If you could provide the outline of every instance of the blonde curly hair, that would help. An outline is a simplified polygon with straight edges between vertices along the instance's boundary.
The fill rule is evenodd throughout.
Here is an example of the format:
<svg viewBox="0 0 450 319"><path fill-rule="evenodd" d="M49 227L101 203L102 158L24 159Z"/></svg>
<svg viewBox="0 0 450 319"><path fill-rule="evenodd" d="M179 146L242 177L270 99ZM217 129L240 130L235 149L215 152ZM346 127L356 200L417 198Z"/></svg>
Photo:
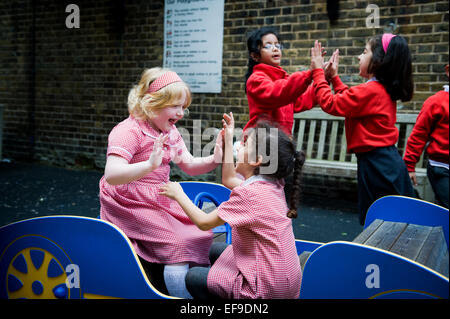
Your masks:
<svg viewBox="0 0 450 319"><path fill-rule="evenodd" d="M148 90L151 83L165 73L172 70L158 67L143 70L139 84L133 86L128 95L128 113L138 119L145 120L151 119L155 117L158 111L168 106L173 106L175 102L179 100L185 91L186 96L185 105L182 107L187 108L191 103L191 92L189 86L184 82L175 82L166 86L155 92L148 93Z"/></svg>

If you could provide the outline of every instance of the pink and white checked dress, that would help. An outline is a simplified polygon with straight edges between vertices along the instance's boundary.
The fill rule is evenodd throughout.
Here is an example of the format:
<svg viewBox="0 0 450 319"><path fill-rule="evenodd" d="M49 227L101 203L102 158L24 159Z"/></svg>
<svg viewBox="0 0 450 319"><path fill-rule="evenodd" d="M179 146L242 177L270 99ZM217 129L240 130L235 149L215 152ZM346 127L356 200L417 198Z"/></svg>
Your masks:
<svg viewBox="0 0 450 319"><path fill-rule="evenodd" d="M169 181L170 168L169 164L176 156L188 151L178 130L173 126L167 142L164 146L164 156L161 166L139 180L126 184L114 186L107 183L103 176L99 182L100 190L101 218L114 224L124 231L131 241L137 254L149 262L168 264L183 262L191 262L199 264L209 264L208 252L212 241L212 233L199 230L191 221L176 201L158 194L160 186ZM154 145L155 138L160 134L147 123L137 120L131 116L115 126L109 135L107 155L113 154L118 155L128 160L130 164L148 160Z"/></svg>
<svg viewBox="0 0 450 319"><path fill-rule="evenodd" d="M291 220L286 216L288 209L285 199L283 185L279 182L260 176L254 176L245 181L239 186L234 188L228 201L221 204L218 208L218 216L231 225L233 242L220 256L212 266L209 272L207 282L210 291L224 298L234 299L249 298L298 298L301 284L301 270L295 244Z"/></svg>

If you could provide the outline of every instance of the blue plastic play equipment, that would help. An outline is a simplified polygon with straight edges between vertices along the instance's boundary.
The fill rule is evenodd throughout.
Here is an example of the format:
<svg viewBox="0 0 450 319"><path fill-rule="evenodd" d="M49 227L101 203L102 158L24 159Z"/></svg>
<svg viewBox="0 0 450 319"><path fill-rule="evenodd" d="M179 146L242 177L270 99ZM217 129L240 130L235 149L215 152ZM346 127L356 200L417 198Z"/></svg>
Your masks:
<svg viewBox="0 0 450 319"><path fill-rule="evenodd" d="M309 257L304 268L300 297L304 299L365 299L386 298L390 299L431 298L449 298L449 284L448 279L426 267L395 254L375 248L350 242L332 242L323 245L316 249Z"/></svg>
<svg viewBox="0 0 450 319"><path fill-rule="evenodd" d="M220 184L207 182L179 182L188 197L193 201L195 205L202 209L204 202L212 202L217 207L223 202L228 200L230 196L231 190ZM213 229L213 233L226 233L226 243L231 244L232 241L231 228L228 223L223 224L225 225L218 226Z"/></svg>
<svg viewBox="0 0 450 319"><path fill-rule="evenodd" d="M48 216L20 221L0 228L0 298L56 298L63 299L128 298L175 299L156 290L147 278L131 243L125 234L116 226L100 219L72 216ZM230 190L220 184L197 182L184 182L180 185L197 206L202 207L204 202L211 201L217 206L230 197ZM231 229L228 224L214 229L214 232L227 232L227 242L231 243Z"/></svg>
<svg viewBox="0 0 450 319"><path fill-rule="evenodd" d="M0 227L0 298L58 298L62 299L125 298L177 299L157 291L148 280L130 241L120 229L111 223L99 219L75 216L51 216L29 219ZM304 267L300 297L305 299L390 298L449 298L449 283L448 278L427 267L399 255L373 247L350 242L340 242L321 243L297 240L296 245L298 254L307 251L312 251ZM431 225L440 226L448 230L448 211L432 204L410 199L390 198L386 197L373 204L367 216L366 222L370 222L371 218L383 218L387 220L419 223L419 216L407 220L392 211L388 215L389 207L399 207L412 215L429 214L428 219L434 220ZM217 192L217 187L207 184L200 191L195 184L183 185L190 198L197 198L198 203L208 200L218 204L227 198L225 190ZM209 195L200 195L204 191ZM445 219L440 214L447 214ZM448 241L448 231L445 235Z"/></svg>
<svg viewBox="0 0 450 319"><path fill-rule="evenodd" d="M123 232L113 224L99 219L74 216L50 216L30 219L14 223L0 228L0 298L45 298L76 299L87 298L173 298L157 291L148 280L129 240Z"/></svg>
<svg viewBox="0 0 450 319"><path fill-rule="evenodd" d="M412 260L391 252L376 248L351 242L331 242L326 244L315 243L310 246L312 253L307 260L304 267L300 298L309 299L347 299L354 298L358 299L373 298L402 299L423 298L449 298L449 279L441 274ZM364 227L367 228L374 220L379 219L385 221L400 222L428 226L441 226L447 243L447 255L448 253L448 235L449 211L437 205L417 199L400 196L386 196L374 202L368 211ZM302 243L297 243L298 249L302 247Z"/></svg>

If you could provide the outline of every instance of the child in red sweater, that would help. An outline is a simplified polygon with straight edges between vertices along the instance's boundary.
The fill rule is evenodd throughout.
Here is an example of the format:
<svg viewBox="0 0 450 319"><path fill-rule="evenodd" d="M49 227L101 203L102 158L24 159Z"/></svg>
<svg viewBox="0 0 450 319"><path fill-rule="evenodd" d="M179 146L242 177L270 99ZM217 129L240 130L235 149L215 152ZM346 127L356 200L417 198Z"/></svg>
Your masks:
<svg viewBox="0 0 450 319"><path fill-rule="evenodd" d="M416 123L408 140L404 159L413 184L417 185L415 167L425 147L428 156L427 175L436 197L437 202L441 205L447 208L449 207L449 86L445 85L443 90L436 93L425 101L417 119ZM449 75L449 66L448 63L445 67L447 78Z"/></svg>
<svg viewBox="0 0 450 319"><path fill-rule="evenodd" d="M374 201L383 196L390 195L401 195L415 197L414 190L405 165L395 145L398 139L399 133L395 125L396 119L396 100L408 101L412 98L413 88L411 55L406 41L403 37L390 34L383 34L369 39L363 52L359 57L360 75L369 80L365 83L349 88L343 84L337 75L337 68L333 67L332 82L335 93L334 95L326 80L322 69L323 61L321 44L316 41L314 46L311 50L311 65L313 76L316 99L324 111L332 115L345 117L345 130L347 142L347 152L356 154L358 169L358 202L360 217L360 223L363 224L367 210Z"/></svg>
<svg viewBox="0 0 450 319"><path fill-rule="evenodd" d="M312 74L311 70L300 72L295 72L290 75L283 69L280 66L282 55L282 46L279 41L279 37L274 29L268 27L264 27L253 32L247 40L247 44L249 55L248 70L246 74L246 91L249 108L249 120L243 130L254 126L257 121L261 119L278 124L289 137L292 133L293 119L294 113L311 109L316 103L313 89L310 85L312 81Z"/></svg>

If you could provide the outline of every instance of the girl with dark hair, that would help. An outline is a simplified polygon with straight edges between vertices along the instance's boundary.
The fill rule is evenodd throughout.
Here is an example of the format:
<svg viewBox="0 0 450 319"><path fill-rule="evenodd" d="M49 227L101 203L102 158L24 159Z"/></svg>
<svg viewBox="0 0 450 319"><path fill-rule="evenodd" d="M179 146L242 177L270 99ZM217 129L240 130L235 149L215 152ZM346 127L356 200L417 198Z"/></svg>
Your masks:
<svg viewBox="0 0 450 319"><path fill-rule="evenodd" d="M311 70L301 72L299 71L289 75L285 70L280 67L283 46L280 42L279 34L273 29L268 27L264 27L253 32L247 40L247 44L249 56L247 72L245 76L246 80L245 88L247 96L249 108L249 120L243 130L254 126L257 121L262 119L279 124L286 134L291 135L293 120L293 114L299 112L311 109L316 103L312 86L308 87L312 81L312 75Z"/></svg>
<svg viewBox="0 0 450 319"><path fill-rule="evenodd" d="M360 223L363 224L368 209L373 202L382 196L391 195L416 196L405 165L395 145L398 140L399 133L396 125L396 100L408 101L412 98L413 90L411 55L406 41L403 37L390 34L383 34L369 39L362 54L358 57L360 73L368 82L349 88L341 82L337 73L337 66L332 67L332 82L335 94L333 94L322 69L323 63L321 44L317 41L311 51L311 66L313 74L315 93L318 102L323 110L332 115L345 117L345 130L347 142L347 151L357 155L358 201L360 217Z"/></svg>
<svg viewBox="0 0 450 319"><path fill-rule="evenodd" d="M265 123L257 123L254 128L245 131L242 144L238 150L238 160L235 167L233 156L234 119L231 115L224 114L224 130L225 152L222 173L222 183L232 190L229 200L223 203L215 210L207 214L198 209L183 192L179 184L169 183L162 187L162 194L174 199L182 206L185 212L200 229L207 230L227 222L231 225L233 244L213 243L210 252L211 268L201 267L192 267L186 277L186 287L194 298L205 299L218 298L298 298L301 284L301 270L296 249L291 219L297 216L297 200L293 199L290 209L286 205L282 180L294 170L294 179L296 184L294 197L299 198L300 173L305 159L304 153L295 151L295 142L280 129ZM236 177L236 173L241 174L245 180Z"/></svg>

